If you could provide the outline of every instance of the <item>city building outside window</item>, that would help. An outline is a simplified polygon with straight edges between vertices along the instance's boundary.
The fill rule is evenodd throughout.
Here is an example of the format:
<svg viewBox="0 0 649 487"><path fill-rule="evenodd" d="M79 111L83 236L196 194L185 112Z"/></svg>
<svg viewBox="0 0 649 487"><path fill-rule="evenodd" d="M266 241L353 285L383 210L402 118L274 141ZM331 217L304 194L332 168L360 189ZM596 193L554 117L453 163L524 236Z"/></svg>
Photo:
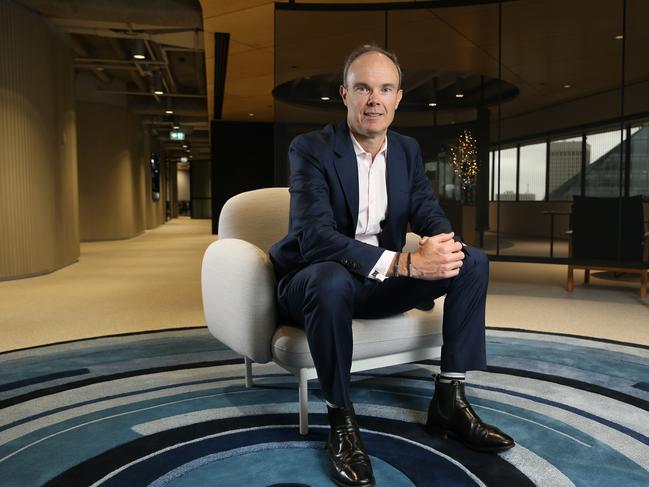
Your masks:
<svg viewBox="0 0 649 487"><path fill-rule="evenodd" d="M494 182L495 186L496 200L505 201L516 201L517 159L517 148L502 149L499 156L497 151L495 154L494 167L495 180ZM500 167L500 174L498 170Z"/></svg>
<svg viewBox="0 0 649 487"><path fill-rule="evenodd" d="M621 177L621 161L623 141L626 137L626 130L622 131L620 129L586 135L586 145L589 150L586 162L586 179L585 192L586 196L605 197L616 197L623 194L623 185Z"/></svg>
<svg viewBox="0 0 649 487"><path fill-rule="evenodd" d="M647 199L649 199L649 122L644 124L635 126L631 128L630 146L630 196L642 194Z"/></svg>
<svg viewBox="0 0 649 487"><path fill-rule="evenodd" d="M572 200L572 195L579 195L581 192L580 175L581 171L582 149L582 136L550 141L549 182L549 201L561 201ZM586 145L586 160L589 160L589 149Z"/></svg>
<svg viewBox="0 0 649 487"><path fill-rule="evenodd" d="M547 143L537 143L537 144L525 145L520 147L519 178L519 201L544 201L545 194Z"/></svg>

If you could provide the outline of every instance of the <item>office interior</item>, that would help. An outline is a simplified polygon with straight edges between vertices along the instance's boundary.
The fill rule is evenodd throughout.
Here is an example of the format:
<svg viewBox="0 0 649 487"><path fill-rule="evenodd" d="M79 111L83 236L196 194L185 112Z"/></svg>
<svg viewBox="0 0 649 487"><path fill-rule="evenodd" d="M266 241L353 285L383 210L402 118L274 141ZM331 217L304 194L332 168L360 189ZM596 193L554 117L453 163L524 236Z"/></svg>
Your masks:
<svg viewBox="0 0 649 487"><path fill-rule="evenodd" d="M0 4L0 300L1 352L97 336L205 325L200 295L200 259L206 247L218 237L218 212L228 198L243 191L288 184L287 146L295 135L344 118L344 108L338 97L342 63L350 49L370 41L396 52L404 71L404 100L392 127L419 140L427 175L445 211L466 242L484 249L492 261L486 325L581 335L649 345L649 301L638 294L641 276L624 270L648 267L646 261L612 254L609 264L618 270L595 270L587 287L577 272L574 292L565 291L567 267L574 260L570 248L573 196L642 197L645 221L649 218L649 5L643 0L581 0L331 2L242 0L74 1L6 0Z"/></svg>

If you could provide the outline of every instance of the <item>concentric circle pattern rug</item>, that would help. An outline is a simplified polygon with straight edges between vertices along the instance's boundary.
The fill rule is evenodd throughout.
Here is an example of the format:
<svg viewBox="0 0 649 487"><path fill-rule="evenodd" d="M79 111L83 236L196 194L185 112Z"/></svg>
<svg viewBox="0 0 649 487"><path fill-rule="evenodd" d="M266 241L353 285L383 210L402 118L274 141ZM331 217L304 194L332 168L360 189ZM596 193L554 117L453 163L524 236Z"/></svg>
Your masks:
<svg viewBox="0 0 649 487"><path fill-rule="evenodd" d="M80 341L0 354L0 486L152 486L330 486L324 443L328 432L317 381L310 383L310 434L302 437L297 430L297 386L293 377L272 364L254 365L255 387L244 388L242 359L214 340L204 328L198 328ZM516 439L518 446L498 456L469 451L453 440L427 434L423 427L432 390L431 374L439 370L437 362L416 363L353 375L353 398L379 486L624 486L649 486L649 348L611 342L502 329L488 329L489 371L469 374L466 394L483 419L502 428Z"/></svg>

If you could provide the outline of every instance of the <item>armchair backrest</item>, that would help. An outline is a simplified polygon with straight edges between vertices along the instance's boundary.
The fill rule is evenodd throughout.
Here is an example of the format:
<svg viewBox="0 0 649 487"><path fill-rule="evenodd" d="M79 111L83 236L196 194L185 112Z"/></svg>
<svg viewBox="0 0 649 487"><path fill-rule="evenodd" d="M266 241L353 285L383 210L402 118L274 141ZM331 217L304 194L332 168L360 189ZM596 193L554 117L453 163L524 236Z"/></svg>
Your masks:
<svg viewBox="0 0 649 487"><path fill-rule="evenodd" d="M265 252L276 242L286 235L288 229L290 196L287 187L279 187L277 188L265 188L241 193L229 199L223 207L220 214L218 232L219 239L235 238L247 241L255 245Z"/></svg>
<svg viewBox="0 0 649 487"><path fill-rule="evenodd" d="M615 260L628 261L642 261L643 247L644 222L642 196L616 198L575 196L572 209L573 251L573 257L581 259Z"/></svg>

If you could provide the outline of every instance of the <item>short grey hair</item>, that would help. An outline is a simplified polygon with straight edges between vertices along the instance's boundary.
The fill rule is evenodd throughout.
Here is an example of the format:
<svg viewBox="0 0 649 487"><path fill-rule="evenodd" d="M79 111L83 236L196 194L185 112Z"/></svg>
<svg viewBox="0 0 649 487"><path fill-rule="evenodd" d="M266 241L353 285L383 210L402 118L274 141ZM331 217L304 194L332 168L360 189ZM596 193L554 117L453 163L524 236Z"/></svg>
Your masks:
<svg viewBox="0 0 649 487"><path fill-rule="evenodd" d="M399 83L398 87L401 88L402 75L402 71L395 54L386 50L375 44L366 44L357 48L349 54L345 62L343 70L343 76L342 83L347 89L347 77L351 64L360 56L367 53L376 52L384 55L394 63L398 73Z"/></svg>

